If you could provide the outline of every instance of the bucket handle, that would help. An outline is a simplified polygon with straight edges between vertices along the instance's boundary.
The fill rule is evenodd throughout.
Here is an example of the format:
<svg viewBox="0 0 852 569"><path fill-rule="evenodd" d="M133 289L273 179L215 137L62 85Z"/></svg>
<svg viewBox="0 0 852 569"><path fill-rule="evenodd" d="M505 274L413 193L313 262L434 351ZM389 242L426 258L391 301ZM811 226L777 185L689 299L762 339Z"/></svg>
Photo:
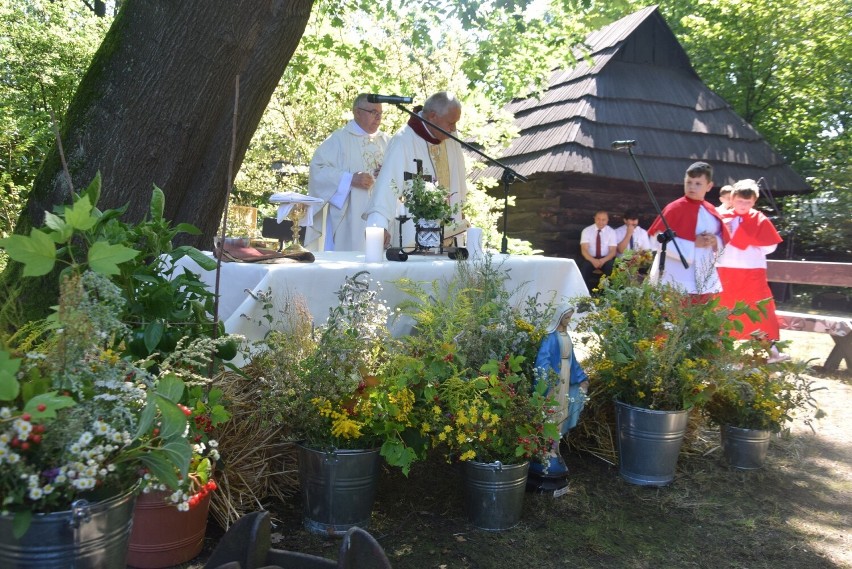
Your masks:
<svg viewBox="0 0 852 569"><path fill-rule="evenodd" d="M91 510L89 502L84 499L75 500L71 505L71 516L69 522L70 527L76 529L80 527L81 523L87 523L91 521Z"/></svg>

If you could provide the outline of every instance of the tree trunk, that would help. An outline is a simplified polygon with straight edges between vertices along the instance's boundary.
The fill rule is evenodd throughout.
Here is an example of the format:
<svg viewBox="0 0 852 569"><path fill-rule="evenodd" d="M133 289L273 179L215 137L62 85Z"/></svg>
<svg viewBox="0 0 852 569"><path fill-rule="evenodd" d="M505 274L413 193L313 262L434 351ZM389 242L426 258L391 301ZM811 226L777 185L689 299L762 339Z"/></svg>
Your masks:
<svg viewBox="0 0 852 569"><path fill-rule="evenodd" d="M75 188L80 191L100 171L104 180L100 209L130 204L124 219L135 222L146 216L153 183L162 188L166 196L166 217L176 223L187 222L198 226L203 234L184 241L209 250L225 205L232 134L236 76L241 77L233 176L238 171L250 141L271 96L306 27L314 0L127 0L121 8L82 81L61 124L62 143ZM70 203L70 189L62 173L58 150L53 148L37 178L16 229L20 234L43 223L44 213L60 203ZM8 284L17 280L7 271L3 280Z"/></svg>
<svg viewBox="0 0 852 569"><path fill-rule="evenodd" d="M239 168L253 134L273 92L304 31L313 0L236 0L163 2L159 0L131 0L121 9L76 93L62 125L63 146L76 189L86 186L99 169L103 177L102 209L130 203L126 219L134 221L145 216L153 183L166 193L166 216L174 221L196 224L204 233L195 244L208 248L225 204L232 129L236 75L240 75L240 97L237 122L234 176ZM61 170L58 152L54 149L36 180L24 214L37 225L54 204L68 202L70 194Z"/></svg>

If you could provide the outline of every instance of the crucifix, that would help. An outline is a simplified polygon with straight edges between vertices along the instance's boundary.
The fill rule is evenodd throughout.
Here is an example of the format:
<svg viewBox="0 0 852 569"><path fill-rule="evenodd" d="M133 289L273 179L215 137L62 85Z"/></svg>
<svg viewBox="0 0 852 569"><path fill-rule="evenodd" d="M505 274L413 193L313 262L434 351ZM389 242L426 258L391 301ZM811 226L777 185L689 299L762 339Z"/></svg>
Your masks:
<svg viewBox="0 0 852 569"><path fill-rule="evenodd" d="M431 175L423 175L423 160L419 159L413 159L416 165L416 172L404 172L404 181L410 180L417 176L421 177L424 181L428 182L432 182L433 180Z"/></svg>

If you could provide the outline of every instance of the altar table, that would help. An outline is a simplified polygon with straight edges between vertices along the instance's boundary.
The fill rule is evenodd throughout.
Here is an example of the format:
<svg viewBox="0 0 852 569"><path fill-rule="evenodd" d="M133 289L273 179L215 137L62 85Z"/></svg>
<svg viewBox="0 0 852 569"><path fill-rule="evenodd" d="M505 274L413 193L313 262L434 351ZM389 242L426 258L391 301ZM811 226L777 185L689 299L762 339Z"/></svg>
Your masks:
<svg viewBox="0 0 852 569"><path fill-rule="evenodd" d="M274 318L277 307L281 307L288 297L297 292L304 297L317 325L324 324L330 308L338 304L337 293L346 277L366 270L371 280L380 286L378 296L392 310L408 296L395 286L394 282L403 278L426 283L429 291L434 280L444 284L451 279L458 262L439 255L411 255L406 262L365 263L363 252L317 252L315 263L260 264L228 262L221 264L219 308L219 319L224 322L226 332L240 334L251 340L261 339L268 328L260 323L264 307L249 294L271 290ZM506 289L511 292L517 291L513 299L520 303L528 296L540 295L540 302L560 301L588 294L588 290L574 261L570 259L530 256L494 254L492 264L507 271ZM184 257L176 264L198 274L214 291L215 271L204 271L191 259ZM388 325L396 336L410 332L411 323L402 318L392 318Z"/></svg>

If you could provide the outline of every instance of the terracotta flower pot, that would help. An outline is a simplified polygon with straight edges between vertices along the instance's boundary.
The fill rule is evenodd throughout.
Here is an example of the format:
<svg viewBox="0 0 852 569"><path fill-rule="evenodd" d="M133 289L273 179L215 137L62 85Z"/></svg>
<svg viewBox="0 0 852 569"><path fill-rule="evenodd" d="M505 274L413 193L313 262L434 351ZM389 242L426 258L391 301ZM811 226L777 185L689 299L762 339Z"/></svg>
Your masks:
<svg viewBox="0 0 852 569"><path fill-rule="evenodd" d="M154 569L174 566L190 560L197 556L202 548L207 525L210 500L210 494L206 495L196 506L185 512L179 511L176 507L165 500L166 493L161 492L152 492L138 496L133 516L133 522L127 564L132 567L144 569Z"/></svg>

